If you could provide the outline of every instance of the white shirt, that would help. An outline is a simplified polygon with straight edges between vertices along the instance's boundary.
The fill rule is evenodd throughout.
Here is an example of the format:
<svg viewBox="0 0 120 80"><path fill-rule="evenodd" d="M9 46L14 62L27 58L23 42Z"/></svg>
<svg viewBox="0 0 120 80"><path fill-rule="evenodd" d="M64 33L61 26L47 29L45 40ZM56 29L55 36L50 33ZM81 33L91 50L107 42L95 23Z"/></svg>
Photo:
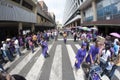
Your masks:
<svg viewBox="0 0 120 80"><path fill-rule="evenodd" d="M110 50L105 51L107 50L103 50L102 53L103 54L101 58L103 60L104 60L105 62L109 59L107 58L111 56L111 54Z"/></svg>
<svg viewBox="0 0 120 80"><path fill-rule="evenodd" d="M54 35L57 36L57 32L55 30Z"/></svg>
<svg viewBox="0 0 120 80"><path fill-rule="evenodd" d="M16 39L14 43L15 48L19 48L19 41Z"/></svg>
<svg viewBox="0 0 120 80"><path fill-rule="evenodd" d="M8 49L7 44L4 43L2 49L3 50L7 50Z"/></svg>
<svg viewBox="0 0 120 80"><path fill-rule="evenodd" d="M86 34L84 32L81 36L82 38L86 38Z"/></svg>

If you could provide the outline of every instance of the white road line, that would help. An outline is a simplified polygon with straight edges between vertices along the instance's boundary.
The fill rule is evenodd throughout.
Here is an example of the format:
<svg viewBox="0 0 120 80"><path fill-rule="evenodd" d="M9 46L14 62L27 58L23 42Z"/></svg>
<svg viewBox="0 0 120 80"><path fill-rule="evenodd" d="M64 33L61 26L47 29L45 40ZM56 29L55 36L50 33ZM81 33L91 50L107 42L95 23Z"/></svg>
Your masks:
<svg viewBox="0 0 120 80"><path fill-rule="evenodd" d="M116 68L115 72L115 76L119 79L117 80L120 80L120 73Z"/></svg>
<svg viewBox="0 0 120 80"><path fill-rule="evenodd" d="M62 46L60 45L59 44L56 48L55 54L52 66L49 80L62 80Z"/></svg>
<svg viewBox="0 0 120 80"><path fill-rule="evenodd" d="M109 78L105 75L100 79L103 80L109 80Z"/></svg>
<svg viewBox="0 0 120 80"><path fill-rule="evenodd" d="M36 48L38 49L34 51L36 52L32 53L32 52L27 55L15 68L9 73L12 74L18 74L24 67L32 58L40 49L41 48Z"/></svg>
<svg viewBox="0 0 120 80"><path fill-rule="evenodd" d="M58 39L58 41L63 41L65 39ZM73 39L66 39L69 41L75 40Z"/></svg>
<svg viewBox="0 0 120 80"><path fill-rule="evenodd" d="M45 61L45 59L42 54L40 56L35 63L29 72L26 77L27 80L39 80L40 75L42 67ZM48 48L48 54L49 52L52 47L52 45L49 45Z"/></svg>
<svg viewBox="0 0 120 80"><path fill-rule="evenodd" d="M74 69L75 60L75 54L71 46L72 45L66 45L68 52L69 57L70 59L71 65ZM73 71L75 79L76 80L85 80L84 77L84 71L83 73L82 69L79 69L77 72L74 70Z"/></svg>
<svg viewBox="0 0 120 80"><path fill-rule="evenodd" d="M9 67L19 59L19 58L21 58L16 55L17 56L13 62L8 62L4 65L4 69L8 68ZM20 53L26 53L28 51L25 49Z"/></svg>
<svg viewBox="0 0 120 80"><path fill-rule="evenodd" d="M75 44L76 48L79 49L82 47L78 44Z"/></svg>

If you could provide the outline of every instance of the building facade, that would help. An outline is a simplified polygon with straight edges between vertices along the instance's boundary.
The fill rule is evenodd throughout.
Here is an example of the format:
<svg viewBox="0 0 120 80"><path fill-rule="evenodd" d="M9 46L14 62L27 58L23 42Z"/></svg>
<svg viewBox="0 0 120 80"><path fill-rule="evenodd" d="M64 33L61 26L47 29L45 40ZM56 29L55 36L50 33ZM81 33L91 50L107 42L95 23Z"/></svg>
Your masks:
<svg viewBox="0 0 120 80"><path fill-rule="evenodd" d="M36 1L34 0L0 0L0 31L2 34L0 36L4 37L9 36L17 35L19 34L17 33L22 34L22 30L29 27L30 29L30 30L34 31L34 25L36 22Z"/></svg>
<svg viewBox="0 0 120 80"><path fill-rule="evenodd" d="M0 34L1 32L0 36L0 40L5 40L6 37L11 37L23 34L27 31L32 31L33 33L36 29L37 31L39 30L41 31L43 29L48 29L50 26L50 29L55 27L55 20L51 18L48 14L48 8L46 4L42 1L41 0L41 5L39 2L39 5L37 0L0 0Z"/></svg>
<svg viewBox="0 0 120 80"><path fill-rule="evenodd" d="M75 26L80 25L80 16L79 7L80 3L79 0L66 0L66 2L64 12L63 22L64 26L68 26L72 27Z"/></svg>
<svg viewBox="0 0 120 80"><path fill-rule="evenodd" d="M107 34L114 31L118 31L119 27L117 26L120 26L120 21L119 23L120 19L120 0L79 0L80 4L78 9L80 12L80 25L85 26L97 26L99 29L99 31L104 33ZM67 17L66 19L68 20ZM69 24L68 26L70 26ZM75 1L74 2L75 4Z"/></svg>
<svg viewBox="0 0 120 80"><path fill-rule="evenodd" d="M44 1L42 0L38 2L40 3L39 4L41 5L42 11L46 12L47 13L48 12L48 8Z"/></svg>
<svg viewBox="0 0 120 80"><path fill-rule="evenodd" d="M55 28L56 25L55 20L55 15L54 18L50 17L52 16L48 14L49 12L48 11L44 11L43 7L41 6L44 6L45 5L47 8L46 4L44 2L44 5L43 4L42 5L43 1L41 1L37 3L37 24L35 24L36 31L37 30L42 31L47 29L51 29ZM47 12L47 13L46 14L46 12Z"/></svg>

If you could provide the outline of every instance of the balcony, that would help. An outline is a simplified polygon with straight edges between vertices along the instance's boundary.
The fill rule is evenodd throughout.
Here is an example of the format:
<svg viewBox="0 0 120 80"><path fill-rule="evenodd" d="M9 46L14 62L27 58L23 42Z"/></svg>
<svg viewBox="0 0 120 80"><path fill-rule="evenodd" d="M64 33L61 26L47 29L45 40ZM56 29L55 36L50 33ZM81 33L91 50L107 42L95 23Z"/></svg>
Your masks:
<svg viewBox="0 0 120 80"><path fill-rule="evenodd" d="M86 8L91 5L92 0L87 0L81 4L79 8L81 9L79 10L82 10Z"/></svg>

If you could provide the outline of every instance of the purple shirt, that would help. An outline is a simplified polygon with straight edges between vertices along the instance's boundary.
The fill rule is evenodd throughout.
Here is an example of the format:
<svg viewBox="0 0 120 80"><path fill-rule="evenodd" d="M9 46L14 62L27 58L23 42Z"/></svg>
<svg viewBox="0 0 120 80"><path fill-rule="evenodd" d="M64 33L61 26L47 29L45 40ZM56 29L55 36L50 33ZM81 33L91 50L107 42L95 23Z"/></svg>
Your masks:
<svg viewBox="0 0 120 80"><path fill-rule="evenodd" d="M83 60L86 55L86 48L85 50L81 49L79 49L76 55L76 59L78 60L78 63L75 63L75 67L79 69L80 68L80 64L81 64Z"/></svg>
<svg viewBox="0 0 120 80"><path fill-rule="evenodd" d="M94 45L93 44L90 48L90 51L89 49L88 55L86 59L86 62L90 62L91 64L90 53L92 56L93 61L95 61L96 56L99 52L99 48Z"/></svg>
<svg viewBox="0 0 120 80"><path fill-rule="evenodd" d="M79 49L77 53L76 58L79 60L77 61L82 60L83 60L86 54L86 50L80 49Z"/></svg>

